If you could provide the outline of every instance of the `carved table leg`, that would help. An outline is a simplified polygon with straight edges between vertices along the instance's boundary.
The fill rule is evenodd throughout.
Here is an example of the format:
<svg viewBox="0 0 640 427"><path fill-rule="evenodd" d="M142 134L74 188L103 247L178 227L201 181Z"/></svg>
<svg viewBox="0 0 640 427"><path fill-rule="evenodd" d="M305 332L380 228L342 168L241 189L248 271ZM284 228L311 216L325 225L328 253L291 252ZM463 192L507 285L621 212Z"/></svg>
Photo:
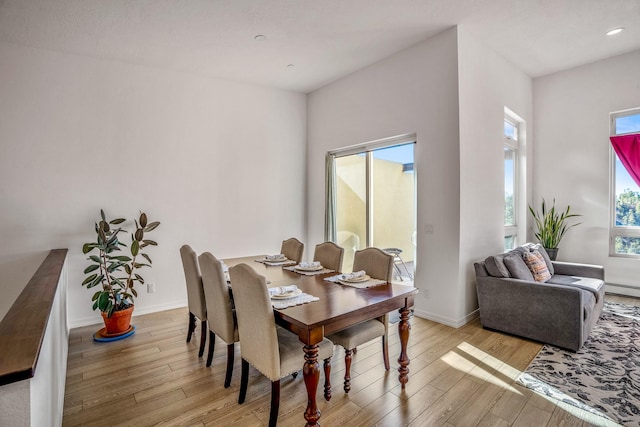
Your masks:
<svg viewBox="0 0 640 427"><path fill-rule="evenodd" d="M398 328L401 345L401 352L398 360L399 366L398 370L400 374L398 378L403 390L408 380L408 375L409 371L408 367L410 360L407 354L407 347L409 336L409 332L411 328L410 324L408 320L410 310L406 307L399 309L400 316L400 320Z"/></svg>
<svg viewBox="0 0 640 427"><path fill-rule="evenodd" d="M305 361L303 368L303 375L308 397L308 404L304 416L307 422L306 426L316 426L321 414L316 402L316 393L320 375L319 366L317 361L318 353L318 345L304 345Z"/></svg>

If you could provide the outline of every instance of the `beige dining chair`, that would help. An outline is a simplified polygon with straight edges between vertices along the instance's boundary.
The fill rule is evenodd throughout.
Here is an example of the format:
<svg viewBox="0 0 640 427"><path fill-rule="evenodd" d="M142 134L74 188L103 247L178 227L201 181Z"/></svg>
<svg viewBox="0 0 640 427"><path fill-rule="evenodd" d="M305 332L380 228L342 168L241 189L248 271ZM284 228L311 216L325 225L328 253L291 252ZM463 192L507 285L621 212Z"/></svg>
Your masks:
<svg viewBox="0 0 640 427"><path fill-rule="evenodd" d="M313 260L319 262L325 268L339 272L342 270L342 266L344 255L344 250L345 249L332 242L329 241L316 245Z"/></svg>
<svg viewBox="0 0 640 427"><path fill-rule="evenodd" d="M196 328L196 318L201 321L201 338L198 356L201 357L204 353L206 339L207 323L207 313L201 275L199 270L197 256L194 250L190 246L185 244L180 249L187 291L189 317L188 332L186 342L189 343Z"/></svg>
<svg viewBox="0 0 640 427"><path fill-rule="evenodd" d="M304 362L303 346L296 335L276 325L265 277L258 274L247 264L239 264L229 269L237 317L242 361L241 383L238 403L242 404L246 397L250 364L271 381L271 402L269 426L273 427L277 424L280 396L280 379L300 370ZM325 391L325 399L330 400L330 360L333 354L333 343L326 339L319 343L318 358L324 359Z"/></svg>
<svg viewBox="0 0 640 427"><path fill-rule="evenodd" d="M331 341L345 349L345 367L344 390L347 394L350 390L350 371L352 356L357 346L361 345L378 337L382 337L382 349L384 366L386 370L390 370L388 350L388 314L363 322L327 336ZM356 251L354 256L353 271L363 271L372 278L391 282L393 270L393 256L377 248L371 247Z"/></svg>
<svg viewBox="0 0 640 427"><path fill-rule="evenodd" d="M301 263L304 249L304 244L297 239L292 237L282 242L281 253L285 255L288 259L296 262L297 263Z"/></svg>
<svg viewBox="0 0 640 427"><path fill-rule="evenodd" d="M221 262L209 252L205 252L198 257L205 297L209 332L209 345L206 366L210 368L213 358L216 335L227 344L227 363L224 387L229 388L233 371L234 357L234 343L239 341L237 324L228 286Z"/></svg>

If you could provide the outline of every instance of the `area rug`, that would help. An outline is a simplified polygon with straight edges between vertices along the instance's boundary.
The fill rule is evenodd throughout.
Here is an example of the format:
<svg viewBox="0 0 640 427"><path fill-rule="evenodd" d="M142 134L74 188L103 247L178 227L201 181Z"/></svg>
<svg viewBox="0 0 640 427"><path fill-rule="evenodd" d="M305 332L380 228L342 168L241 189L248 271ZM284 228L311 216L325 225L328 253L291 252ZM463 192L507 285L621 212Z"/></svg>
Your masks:
<svg viewBox="0 0 640 427"><path fill-rule="evenodd" d="M546 395L609 419L623 425L640 426L640 307L605 302L601 316L581 350L575 353L546 344L518 379L519 383L541 394Z"/></svg>

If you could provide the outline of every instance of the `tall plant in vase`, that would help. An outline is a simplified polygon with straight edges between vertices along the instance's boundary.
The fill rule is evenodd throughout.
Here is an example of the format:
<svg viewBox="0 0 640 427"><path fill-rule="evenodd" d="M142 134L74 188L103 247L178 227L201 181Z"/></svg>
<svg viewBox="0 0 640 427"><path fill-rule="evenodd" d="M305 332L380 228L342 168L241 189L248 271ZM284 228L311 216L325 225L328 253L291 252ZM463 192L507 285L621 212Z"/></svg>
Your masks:
<svg viewBox="0 0 640 427"><path fill-rule="evenodd" d="M568 205L564 211L556 210L555 205L555 198L549 210L543 198L540 213L529 205L529 210L533 218L536 228L533 233L545 249L552 260L556 260L559 244L565 233L570 229L582 223L570 224L567 221L571 218L581 216L580 214L575 214L571 213L571 207Z"/></svg>
<svg viewBox="0 0 640 427"><path fill-rule="evenodd" d="M90 254L87 259L91 263L84 269L85 278L82 284L88 288L101 287L92 295L93 310L100 310L104 319L107 334L116 334L126 332L130 327L130 320L134 304L134 298L138 296L135 286L136 282L144 285L144 279L138 272L140 268L151 267L152 261L148 254L142 251L149 246L157 246L157 242L147 238L147 234L159 226L160 222L149 222L146 213L141 212L138 218L134 220L135 231L131 233L131 242L129 246L129 254L123 254L122 248L128 246L119 239L120 234L127 231L118 226L125 222L125 218L117 218L109 221L101 208L100 214L101 218L95 225L96 241L83 244L83 254Z"/></svg>

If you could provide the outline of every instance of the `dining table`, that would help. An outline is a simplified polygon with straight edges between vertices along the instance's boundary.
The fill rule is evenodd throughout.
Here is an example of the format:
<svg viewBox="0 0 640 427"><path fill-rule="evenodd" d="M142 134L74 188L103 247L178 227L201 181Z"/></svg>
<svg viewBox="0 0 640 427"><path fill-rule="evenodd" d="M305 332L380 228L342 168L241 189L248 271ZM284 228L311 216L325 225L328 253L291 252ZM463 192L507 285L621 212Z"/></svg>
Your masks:
<svg viewBox="0 0 640 427"><path fill-rule="evenodd" d="M327 272L320 274L303 274L294 269L288 269L281 265L269 265L264 263L265 255L258 255L224 259L223 262L229 267L243 263L249 265L259 274L265 276L269 287L296 285L303 293L317 297L318 300L286 308L274 309L275 322L280 326L296 334L301 342L304 354L304 359L302 371L308 397L308 401L304 416L307 426L317 426L321 413L317 406L316 395L320 374L318 360L318 344L328 335L367 320L373 319L395 310L399 311L399 321L398 326L401 349L398 361L399 381L403 389L408 381L410 359L407 353L407 347L411 325L409 321L410 310L414 303L414 297L418 290L412 285L385 282L368 288L358 288L327 280L341 272Z"/></svg>

